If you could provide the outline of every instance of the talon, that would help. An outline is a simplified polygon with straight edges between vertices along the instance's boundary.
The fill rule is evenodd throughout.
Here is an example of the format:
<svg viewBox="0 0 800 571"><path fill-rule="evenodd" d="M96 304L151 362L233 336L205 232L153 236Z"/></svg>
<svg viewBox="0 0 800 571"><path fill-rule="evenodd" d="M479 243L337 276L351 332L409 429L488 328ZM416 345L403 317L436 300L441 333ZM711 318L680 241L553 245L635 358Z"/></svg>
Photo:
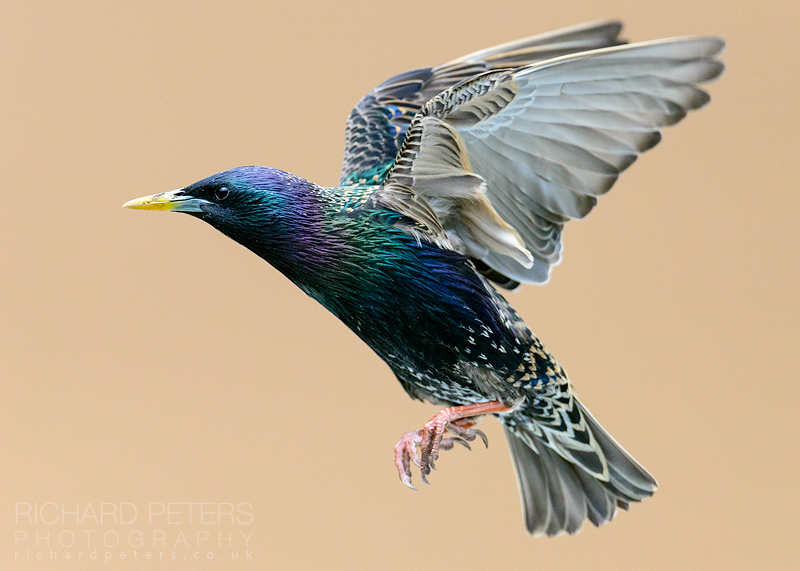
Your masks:
<svg viewBox="0 0 800 571"><path fill-rule="evenodd" d="M488 449L488 439L486 435L485 435L483 431L475 429L474 432L480 437L483 442L486 449Z"/></svg>
<svg viewBox="0 0 800 571"><path fill-rule="evenodd" d="M447 430L458 436L466 441L473 441L479 436L488 450L488 439L484 433L480 430L470 428L453 423L448 423Z"/></svg>
<svg viewBox="0 0 800 571"><path fill-rule="evenodd" d="M401 481L409 488L412 490L417 491L417 489L413 484L411 479L410 472L408 473L410 474L404 474L400 476Z"/></svg>
<svg viewBox="0 0 800 571"><path fill-rule="evenodd" d="M468 442L480 437L484 444L488 449L488 439L482 431L472 428L484 414L507 412L511 408L497 401L469 405L457 406L441 410L420 430L406 434L395 444L395 462L401 482L415 491L411 478L411 462L419 467L422 481L429 485L427 477L435 468L435 463L438 459L440 450L451 450L457 442L470 450L472 449ZM443 438L445 430L451 432L453 437Z"/></svg>
<svg viewBox="0 0 800 571"><path fill-rule="evenodd" d="M460 437L450 437L442 440L439 446L440 450L451 450L454 446L455 442L463 446L469 450L471 450L471 447L468 442L464 439Z"/></svg>

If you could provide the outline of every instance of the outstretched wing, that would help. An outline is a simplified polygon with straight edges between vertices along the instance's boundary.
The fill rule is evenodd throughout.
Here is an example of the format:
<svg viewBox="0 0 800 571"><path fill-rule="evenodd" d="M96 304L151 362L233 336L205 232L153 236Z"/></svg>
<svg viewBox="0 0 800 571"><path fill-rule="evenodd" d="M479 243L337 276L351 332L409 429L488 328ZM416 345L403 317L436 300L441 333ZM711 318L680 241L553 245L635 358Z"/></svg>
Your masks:
<svg viewBox="0 0 800 571"><path fill-rule="evenodd" d="M380 184L391 167L400 149L411 121L425 103L434 96L460 82L487 71L505 68L517 68L564 55L619 44L618 36L622 24L618 22L594 22L516 41L473 53L443 65L409 71L389 79L374 89L360 100L349 116L346 129L346 144L340 184Z"/></svg>
<svg viewBox="0 0 800 571"><path fill-rule="evenodd" d="M549 279L550 268L561 261L561 232L565 221L586 216L597 202L597 197L610 189L619 175L642 153L660 142L660 129L678 122L690 111L706 104L710 97L696 86L719 76L724 66L714 58L724 47L723 40L713 37L671 39L612 47L565 56L518 69L488 72L442 92L424 105L411 123L401 151L384 185L402 184L428 199L452 241L486 270L486 275L504 287L513 288L520 282L543 283Z"/></svg>

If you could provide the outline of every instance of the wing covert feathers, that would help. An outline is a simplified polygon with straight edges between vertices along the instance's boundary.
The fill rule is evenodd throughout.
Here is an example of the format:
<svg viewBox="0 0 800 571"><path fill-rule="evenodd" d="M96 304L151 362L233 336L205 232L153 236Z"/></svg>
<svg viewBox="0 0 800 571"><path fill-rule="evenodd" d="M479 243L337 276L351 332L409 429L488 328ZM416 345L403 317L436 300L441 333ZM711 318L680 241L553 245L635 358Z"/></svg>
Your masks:
<svg viewBox="0 0 800 571"><path fill-rule="evenodd" d="M445 228L452 226L471 255L477 257L489 248L513 259L522 265L528 267L532 266L533 258L525 248L518 233L498 216L486 196L486 188L483 178L473 173L461 136L452 126L434 117L420 116L412 126L406 138L403 149L387 181L388 186L394 183L410 188L428 200Z"/></svg>

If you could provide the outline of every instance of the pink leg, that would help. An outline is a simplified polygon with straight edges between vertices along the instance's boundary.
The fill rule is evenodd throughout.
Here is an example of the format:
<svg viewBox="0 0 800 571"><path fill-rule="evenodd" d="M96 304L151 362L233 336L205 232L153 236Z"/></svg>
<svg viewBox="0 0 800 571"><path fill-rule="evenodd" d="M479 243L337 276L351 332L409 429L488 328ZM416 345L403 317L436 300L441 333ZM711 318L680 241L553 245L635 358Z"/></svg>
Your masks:
<svg viewBox="0 0 800 571"><path fill-rule="evenodd" d="M487 447L488 442L483 432L472 428L483 415L510 411L510 407L498 401L487 402L447 408L440 411L419 430L405 434L395 446L395 462L401 481L410 488L415 489L411 482L411 462L419 466L423 482L428 483L426 477L434 466L440 450L448 450L458 443L470 448L468 442L480 437ZM445 430L450 432L455 436L448 438L443 438ZM420 450L420 454L417 453L417 446Z"/></svg>

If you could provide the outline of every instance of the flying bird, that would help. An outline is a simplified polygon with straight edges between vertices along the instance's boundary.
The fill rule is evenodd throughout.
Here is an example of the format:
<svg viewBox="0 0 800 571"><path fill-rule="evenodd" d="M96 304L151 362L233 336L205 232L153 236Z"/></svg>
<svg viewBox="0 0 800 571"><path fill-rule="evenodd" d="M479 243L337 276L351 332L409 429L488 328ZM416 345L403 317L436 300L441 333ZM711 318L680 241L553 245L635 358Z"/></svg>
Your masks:
<svg viewBox="0 0 800 571"><path fill-rule="evenodd" d="M493 47L438 66L412 70L387 80L362 98L349 115L340 186L323 187L283 171L259 166L235 167L185 187L127 202L128 208L182 212L201 219L263 258L340 319L388 364L409 396L445 407L421 428L404 435L393 449L400 480L412 488L412 465L417 465L425 482L441 451L485 437L474 425L485 415L493 415L503 424L515 467L527 530L534 535L574 534L587 519L598 526L610 521L617 511L654 494L657 481L607 433L577 397L564 370L498 290L545 283L562 256L561 231L568 220L584 218L636 158L659 142L662 128L675 124L710 100L698 85L718 77L724 66L715 58L725 45L718 37L687 37L628 44L619 39L621 23L599 21Z"/></svg>

